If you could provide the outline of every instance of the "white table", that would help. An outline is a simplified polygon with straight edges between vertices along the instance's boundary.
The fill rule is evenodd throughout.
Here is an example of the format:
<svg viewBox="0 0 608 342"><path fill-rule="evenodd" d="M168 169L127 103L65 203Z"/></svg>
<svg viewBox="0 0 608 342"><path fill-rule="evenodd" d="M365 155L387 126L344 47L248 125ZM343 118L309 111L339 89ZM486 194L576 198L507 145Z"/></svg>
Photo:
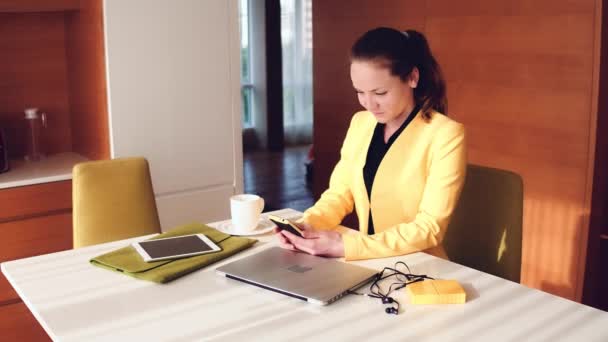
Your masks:
<svg viewBox="0 0 608 342"><path fill-rule="evenodd" d="M395 296L402 303L399 316L384 314L384 306L377 300L359 296L347 296L328 306L318 306L219 276L213 271L218 266L275 245L274 237L267 235L259 237L260 242L243 253L164 285L139 280L89 265L89 259L142 238L121 241L2 263L2 271L48 334L56 341L133 341L252 340L365 341L372 340L385 341L422 340L445 341L557 341L608 341L608 313L570 301L422 253L417 253L401 257L355 262L360 265L381 269L400 260L405 261L415 273L446 279L457 279L467 290L467 303L460 305L438 305L420 306L410 305L403 290Z"/></svg>

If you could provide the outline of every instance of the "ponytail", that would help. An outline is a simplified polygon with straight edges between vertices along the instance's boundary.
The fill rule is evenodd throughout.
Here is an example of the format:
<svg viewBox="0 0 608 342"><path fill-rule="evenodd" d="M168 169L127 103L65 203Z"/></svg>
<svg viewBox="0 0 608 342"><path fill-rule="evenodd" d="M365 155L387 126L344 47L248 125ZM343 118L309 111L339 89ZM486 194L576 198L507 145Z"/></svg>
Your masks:
<svg viewBox="0 0 608 342"><path fill-rule="evenodd" d="M385 64L390 70L392 75L400 77L402 81L407 82L415 66L419 72L419 80L417 86L414 90L414 97L416 104L420 106L423 117L429 119L433 110L447 115L447 106L446 87L440 67L431 52L427 41L423 34L414 30L408 30L403 32L390 28L380 27L367 32L355 42L351 50L351 60L371 60Z"/></svg>
<svg viewBox="0 0 608 342"><path fill-rule="evenodd" d="M431 52L426 38L420 33L414 30L407 30L404 34L410 44L414 59L415 66L419 69L419 79L417 87L414 90L414 96L416 103L420 105L423 113L425 117L429 118L431 109L447 115L447 104L446 87L440 67Z"/></svg>

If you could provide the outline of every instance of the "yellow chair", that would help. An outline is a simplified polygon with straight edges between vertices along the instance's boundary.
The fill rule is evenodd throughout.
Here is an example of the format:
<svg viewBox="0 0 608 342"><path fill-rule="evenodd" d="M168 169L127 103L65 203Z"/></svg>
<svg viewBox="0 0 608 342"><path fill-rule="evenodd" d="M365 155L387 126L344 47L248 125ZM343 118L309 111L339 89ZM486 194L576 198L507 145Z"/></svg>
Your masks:
<svg viewBox="0 0 608 342"><path fill-rule="evenodd" d="M160 224L148 164L145 158L123 158L111 160L84 162L76 165L73 170L73 244L75 248L138 236L160 232Z"/></svg>
<svg viewBox="0 0 608 342"><path fill-rule="evenodd" d="M443 243L450 260L475 269L517 282L520 282L522 245L523 187L523 182L521 177L513 172L469 164L467 171L467 175L464 187L459 202L456 207L446 233Z"/></svg>

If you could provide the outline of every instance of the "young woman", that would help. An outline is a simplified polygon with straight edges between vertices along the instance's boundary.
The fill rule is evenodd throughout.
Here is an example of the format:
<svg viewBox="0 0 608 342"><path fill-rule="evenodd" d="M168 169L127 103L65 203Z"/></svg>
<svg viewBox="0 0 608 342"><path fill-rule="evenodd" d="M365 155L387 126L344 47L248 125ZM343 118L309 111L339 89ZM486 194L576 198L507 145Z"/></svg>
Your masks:
<svg viewBox="0 0 608 342"><path fill-rule="evenodd" d="M395 256L424 250L438 256L446 257L441 243L464 182L466 167L465 134L463 126L446 116L447 105L445 84L438 65L431 53L427 41L421 33L411 30L402 32L389 28L376 28L366 33L356 41L351 50L350 76L359 101L365 110L354 114L341 150L341 158L332 173L329 187L313 207L306 210L299 224L305 233L303 238L285 231L276 231L279 242L283 248L302 251L315 255L341 257L350 260ZM359 233L339 225L342 219L355 208L359 222Z"/></svg>

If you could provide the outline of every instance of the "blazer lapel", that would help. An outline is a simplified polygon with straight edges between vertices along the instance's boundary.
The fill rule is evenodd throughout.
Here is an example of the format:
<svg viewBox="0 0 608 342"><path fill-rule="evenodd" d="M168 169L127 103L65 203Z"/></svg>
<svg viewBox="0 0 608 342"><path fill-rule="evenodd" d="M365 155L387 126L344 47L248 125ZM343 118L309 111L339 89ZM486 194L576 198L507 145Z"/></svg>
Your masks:
<svg viewBox="0 0 608 342"><path fill-rule="evenodd" d="M367 153L377 121L370 112L370 118L366 120L362 129L361 138L359 146L359 152L355 161L353 170L354 174L352 179L353 183L352 189L354 198L359 225L360 232L367 233L368 229L368 225L370 205L370 198L368 195L363 176L363 169L366 161Z"/></svg>
<svg viewBox="0 0 608 342"><path fill-rule="evenodd" d="M422 126L426 123L419 113L412 121L401 133L391 146L382 160L375 175L371 196L372 210L387 210L386 204L390 202L395 203L395 199L391 199L388 193L394 193L394 188L399 185L399 181L402 177L404 173L404 169L408 167L413 167L413 165L406 165L406 160L411 160L410 155L415 150L417 142L419 143L419 137L422 131ZM374 226L379 228L383 224L374 218Z"/></svg>

